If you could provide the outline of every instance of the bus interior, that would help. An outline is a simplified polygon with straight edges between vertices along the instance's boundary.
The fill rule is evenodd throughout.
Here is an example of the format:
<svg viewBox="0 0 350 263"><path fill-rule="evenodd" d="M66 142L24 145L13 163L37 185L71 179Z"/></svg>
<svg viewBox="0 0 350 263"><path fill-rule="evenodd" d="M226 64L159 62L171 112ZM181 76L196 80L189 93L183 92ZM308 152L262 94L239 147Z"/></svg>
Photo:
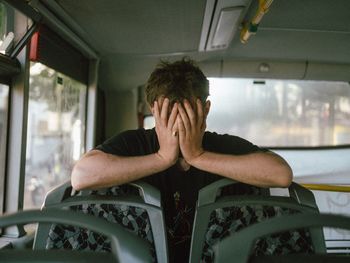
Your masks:
<svg viewBox="0 0 350 263"><path fill-rule="evenodd" d="M288 209L294 209L303 215L284 215L254 229L249 226L229 238L218 241L211 249L216 256L206 261L192 239L190 262L230 262L235 255L238 263L246 261L252 245L237 239L252 236L275 225L280 227L280 231L294 228L319 229L323 231L309 231L312 241L317 240L323 249L318 250L316 244L311 257L280 254L282 262L302 261L347 262L350 258L350 212L350 0L185 0L169 1L151 0L146 1L128 0L0 0L0 262L72 262L83 258L87 263L99 260L126 262L168 262L166 240L162 222L163 214L158 191L141 182L131 183L130 187L140 192L141 196L109 199L107 203L131 206L134 201L149 215L153 232L155 246L150 256L143 239L138 239L121 227L117 227L92 217L91 222L80 213L65 211L69 202L76 206L102 202L89 193L76 193L69 183L72 169L82 155L121 131L140 128L154 128L154 119L145 98L144 87L151 72L160 61L175 61L185 57L193 59L209 79L211 108L207 121L207 130L243 137L261 147L278 153L290 164L294 175L293 184L288 189L270 188L269 195L278 197L267 202L271 207L286 201ZM69 251L65 253L48 249L47 234L51 222L90 228L110 238L111 253ZM207 188L198 199L198 215L206 215L205 207L214 205L206 199L214 190ZM193 230L193 235L200 236L204 218ZM224 179L215 191L231 183ZM246 250L247 258L239 257ZM267 257L266 263L277 259Z"/></svg>

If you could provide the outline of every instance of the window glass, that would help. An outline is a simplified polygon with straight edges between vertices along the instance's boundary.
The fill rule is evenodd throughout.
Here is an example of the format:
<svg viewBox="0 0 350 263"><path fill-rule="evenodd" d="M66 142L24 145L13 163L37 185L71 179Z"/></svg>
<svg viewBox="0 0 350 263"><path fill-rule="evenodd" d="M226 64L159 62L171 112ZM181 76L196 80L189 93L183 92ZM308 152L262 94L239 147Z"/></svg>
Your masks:
<svg viewBox="0 0 350 263"><path fill-rule="evenodd" d="M30 68L30 82L29 99L28 122L26 166L25 196L24 207L29 208L40 207L44 199L44 196L47 191L70 178L71 170L74 164L80 157L84 151L85 134L86 86L62 74L39 63L31 63Z"/></svg>
<svg viewBox="0 0 350 263"><path fill-rule="evenodd" d="M341 82L309 81L285 80L273 80L255 81L251 79L234 79L210 78L210 91L211 109L207 121L208 130L241 136L261 146L332 146L346 144L350 144L350 90L349 83Z"/></svg>
<svg viewBox="0 0 350 263"><path fill-rule="evenodd" d="M1 47L6 36L7 30L6 25L7 27L7 17L6 8L4 4L0 2L0 47Z"/></svg>
<svg viewBox="0 0 350 263"><path fill-rule="evenodd" d="M3 200L4 196L5 168L6 147L7 137L7 128L8 110L9 88L9 86L2 84L0 84L0 215L3 211Z"/></svg>
<svg viewBox="0 0 350 263"><path fill-rule="evenodd" d="M239 79L209 78L211 107L207 120L207 130L240 136L253 142L258 145L272 147L299 146L303 147L322 146L332 146L350 144L350 90L349 83L341 82L311 81L283 80L271 80L257 81L250 79ZM154 128L154 116L147 116L144 120L144 128Z"/></svg>
<svg viewBox="0 0 350 263"><path fill-rule="evenodd" d="M10 50L14 44L10 42L12 42L14 38L14 34L9 29L11 23L11 19L9 16L8 11L10 11L8 6L1 2L0 3L0 53L3 54L7 54Z"/></svg>
<svg viewBox="0 0 350 263"><path fill-rule="evenodd" d="M144 119L144 128L147 129L153 129L151 128L155 127L155 120L153 116L146 116Z"/></svg>
<svg viewBox="0 0 350 263"><path fill-rule="evenodd" d="M6 13L6 9L3 3L1 1L0 4L0 39L1 39L0 41L4 41L3 40L6 35L6 22L7 18L6 20L7 15Z"/></svg>
<svg viewBox="0 0 350 263"><path fill-rule="evenodd" d="M0 53L3 54L9 55L14 48L18 43L24 36L29 29L33 25L33 21L22 13L6 3L0 1ZM21 26L17 26L15 30L15 20L17 25L25 25L25 27Z"/></svg>

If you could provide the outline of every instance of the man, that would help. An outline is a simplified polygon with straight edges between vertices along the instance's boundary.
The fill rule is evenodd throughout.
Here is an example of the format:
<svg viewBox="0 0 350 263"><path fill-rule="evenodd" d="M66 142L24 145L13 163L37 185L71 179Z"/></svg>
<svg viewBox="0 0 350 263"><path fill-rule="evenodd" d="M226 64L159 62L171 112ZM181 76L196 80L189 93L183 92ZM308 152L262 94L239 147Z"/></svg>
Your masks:
<svg viewBox="0 0 350 263"><path fill-rule="evenodd" d="M141 179L157 187L161 192L168 233L170 257L175 262L186 262L188 258L195 204L197 199L199 189L219 179L223 176L247 184L264 187L288 187L292 179L292 172L288 164L279 156L268 151L264 151L251 143L239 137L206 132L206 118L210 109L210 103L207 99L209 92L209 85L208 81L202 72L191 60L183 59L172 63L162 62L153 72L148 80L146 87L147 100L155 120L155 129L147 130L142 129L126 131L108 140L83 156L75 166L72 173L72 184L75 189L80 190L86 188L98 188L118 185Z"/></svg>

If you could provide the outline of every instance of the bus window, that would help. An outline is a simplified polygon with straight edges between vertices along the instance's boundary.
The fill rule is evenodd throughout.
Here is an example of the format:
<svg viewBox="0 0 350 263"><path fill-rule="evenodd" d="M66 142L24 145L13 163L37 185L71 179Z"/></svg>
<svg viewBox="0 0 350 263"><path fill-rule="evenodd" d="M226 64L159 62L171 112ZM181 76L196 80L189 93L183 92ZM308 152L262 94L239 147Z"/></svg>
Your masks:
<svg viewBox="0 0 350 263"><path fill-rule="evenodd" d="M33 22L31 18L28 17L21 12L15 9L11 6L5 3L0 2L0 54L10 56L15 47L21 40L25 35L29 29L33 26ZM26 25L21 27L19 26L15 27L15 20L17 21L16 23ZM16 30L13 29L16 27Z"/></svg>
<svg viewBox="0 0 350 263"><path fill-rule="evenodd" d="M155 121L153 116L146 116L144 119L144 128L147 129L151 129L151 128L155 127Z"/></svg>
<svg viewBox="0 0 350 263"><path fill-rule="evenodd" d="M50 68L40 63L34 63L32 62L30 66L30 81L27 142L24 209L41 207L46 192L61 183L69 179L73 164L78 160L84 151L85 135L86 89L85 85Z"/></svg>
<svg viewBox="0 0 350 263"><path fill-rule="evenodd" d="M2 84L0 84L0 215L3 211L3 206L5 175L5 161L6 153L7 129L8 109L9 87L9 86Z"/></svg>
<svg viewBox="0 0 350 263"><path fill-rule="evenodd" d="M223 78L209 78L210 86L210 95L208 99L211 100L212 107L207 119L208 130L240 136L249 140L260 146L277 147L295 147L332 146L350 144L350 90L349 83L341 82L288 80L271 80L255 81L251 79ZM148 129L154 127L154 116L147 116L144 120L144 128Z"/></svg>
<svg viewBox="0 0 350 263"><path fill-rule="evenodd" d="M306 147L315 146L332 146L350 144L350 90L349 83L341 82L286 80L271 80L255 81L251 79L240 79L210 78L210 98L212 105L207 121L207 126L209 130L241 136L261 146L279 147L298 146Z"/></svg>

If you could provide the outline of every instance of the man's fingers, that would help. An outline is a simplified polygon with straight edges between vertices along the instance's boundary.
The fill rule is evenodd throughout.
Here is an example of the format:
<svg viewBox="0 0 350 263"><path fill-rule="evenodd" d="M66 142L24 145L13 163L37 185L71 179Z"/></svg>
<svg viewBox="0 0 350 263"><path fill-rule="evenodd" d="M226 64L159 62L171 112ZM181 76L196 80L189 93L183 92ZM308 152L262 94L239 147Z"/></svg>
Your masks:
<svg viewBox="0 0 350 263"><path fill-rule="evenodd" d="M167 127L171 129L172 129L176 121L178 111L178 107L176 102L173 106L171 113L169 117L168 123Z"/></svg>
<svg viewBox="0 0 350 263"><path fill-rule="evenodd" d="M197 124L199 128L202 128L202 126L204 119L203 106L201 101L199 100L201 99L197 99L196 103L197 105L197 111L198 119Z"/></svg>
<svg viewBox="0 0 350 263"><path fill-rule="evenodd" d="M190 132L191 130L191 126L190 121L185 110L181 104L178 105L178 110L180 114L181 118L181 122L184 124L182 124L186 130L186 132Z"/></svg>
<svg viewBox="0 0 350 263"><path fill-rule="evenodd" d="M159 113L158 102L156 101L154 101L153 112L153 113L155 120L156 125L160 124L159 123L159 117L160 119Z"/></svg>
<svg viewBox="0 0 350 263"><path fill-rule="evenodd" d="M168 114L169 99L167 98L165 98L162 105L160 116L161 121L163 125L166 125L167 124Z"/></svg>
<svg viewBox="0 0 350 263"><path fill-rule="evenodd" d="M177 115L177 116L176 120L179 134L179 138L180 142L184 139L186 134L186 130L184 126L184 124L180 115Z"/></svg>
<svg viewBox="0 0 350 263"><path fill-rule="evenodd" d="M188 101L188 100L185 99L184 102L184 106L188 117L191 125L193 127L195 127L196 123L196 116L194 110L193 110L191 105Z"/></svg>

